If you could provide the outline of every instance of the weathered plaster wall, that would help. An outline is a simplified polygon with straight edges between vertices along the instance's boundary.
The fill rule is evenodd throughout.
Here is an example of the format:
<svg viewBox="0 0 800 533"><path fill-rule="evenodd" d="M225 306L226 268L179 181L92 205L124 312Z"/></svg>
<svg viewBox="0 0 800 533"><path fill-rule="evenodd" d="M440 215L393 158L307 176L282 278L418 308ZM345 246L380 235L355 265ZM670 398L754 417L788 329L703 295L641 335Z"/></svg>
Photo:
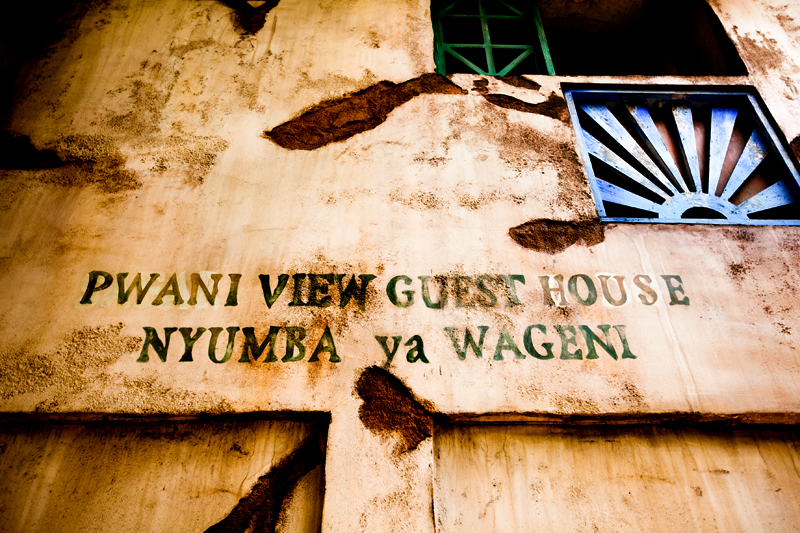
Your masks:
<svg viewBox="0 0 800 533"><path fill-rule="evenodd" d="M5 412L181 414L263 411L329 411L324 531L432 531L433 445L431 437L408 449L403 427L366 425L359 416L365 401L355 387L367 367L384 366L407 385L427 412L477 420L479 414L503 420L540 416L639 416L678 412L702 418L746 414L749 420L795 422L800 409L796 298L799 232L793 228L597 225L595 208L561 96L562 82L755 85L788 141L800 134L796 96L798 7L777 2L716 1L713 5L752 74L741 78L568 78L533 76L502 81L461 74L433 83L439 89L406 91L395 108L376 98L359 107L338 107L342 98L385 81L399 85L434 71L429 6L424 2L319 1L280 0L254 35L242 30L232 9L219 1L107 2L95 4L29 74L11 105L5 130L30 141L9 138L0 181L0 408ZM173 332L166 363L150 347L148 362L138 362L148 326L164 340L165 328L221 328L215 357L221 358L231 327L253 327L259 342L277 325L276 362L240 363L245 334L238 330L229 362L217 365L207 357L211 331L203 332L186 363L182 333ZM629 299L624 305L546 307L539 276L570 275L624 275ZM624 325L633 358L613 359L599 348L599 359L563 360L556 325L587 325L597 333L601 324ZM355 299L343 306L334 282L331 307L290 306L296 273L372 275L362 311ZM282 148L264 134L321 106L327 126L364 131L311 150ZM535 343L554 342L554 360L517 359L509 345L494 358L503 327L524 355L524 330L537 323L548 329ZM191 273L222 274L216 304L188 304ZM116 274L128 273L125 283L161 274L140 304L118 304ZM496 281L496 304L483 307L477 276L525 275L515 287L520 304ZM452 328L462 343L465 327L476 335L487 326L483 357L460 360L445 328ZM424 305L420 276L448 276L449 304L440 310ZM413 306L392 305L386 286L397 275L408 275L413 286L397 288L415 290ZM305 360L285 363L287 326L305 328ZM328 326L340 360L307 362ZM290 274L284 292L268 308L258 275L268 273L273 290L281 273ZM659 300L652 306L642 304L632 280L638 274L650 276ZM184 304L151 304L175 272ZM113 284L80 304L95 269L112 274ZM678 275L691 305L673 305L662 275ZM471 277L468 298L478 304L457 307L455 276ZM241 274L237 305L225 306L231 274ZM392 348L398 335L402 343L390 365L377 336ZM425 360L410 352L415 334L424 342ZM588 347L576 328L577 347L587 354ZM25 166L9 154L31 154ZM431 300L438 301L438 285L431 279ZM400 410L392 420L399 425L408 413ZM619 355L623 353L620 336L612 336Z"/></svg>

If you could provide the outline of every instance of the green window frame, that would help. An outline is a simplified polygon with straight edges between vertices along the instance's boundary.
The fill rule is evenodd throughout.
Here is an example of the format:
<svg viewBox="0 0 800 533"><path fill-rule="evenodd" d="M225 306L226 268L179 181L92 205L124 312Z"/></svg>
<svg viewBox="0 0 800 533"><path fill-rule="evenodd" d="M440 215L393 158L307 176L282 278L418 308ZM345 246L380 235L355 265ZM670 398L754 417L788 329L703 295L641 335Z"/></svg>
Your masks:
<svg viewBox="0 0 800 533"><path fill-rule="evenodd" d="M447 75L446 60L448 55L452 56L477 74L491 76L503 76L511 74L513 69L529 56L534 56L537 72L524 72L524 74L542 74L555 75L554 69L539 11L535 3L528 4L525 9L521 9L504 0L432 0L432 13L435 38L435 60L438 74ZM448 26L457 19L479 19L482 37L482 42L445 42ZM517 36L520 44L493 44L490 30L491 20L522 21L526 30L524 35ZM482 69L459 52L459 49L479 49L483 49L486 56L487 70ZM495 56L495 50L519 50L520 52L512 61L498 65ZM502 10L506 14L497 14Z"/></svg>

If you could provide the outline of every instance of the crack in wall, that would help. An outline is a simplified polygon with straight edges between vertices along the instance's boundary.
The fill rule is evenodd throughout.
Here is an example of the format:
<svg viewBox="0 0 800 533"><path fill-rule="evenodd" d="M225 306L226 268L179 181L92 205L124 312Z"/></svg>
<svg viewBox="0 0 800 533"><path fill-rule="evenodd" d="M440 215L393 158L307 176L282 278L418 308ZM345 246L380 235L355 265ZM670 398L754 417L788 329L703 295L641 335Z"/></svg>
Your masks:
<svg viewBox="0 0 800 533"><path fill-rule="evenodd" d="M321 464L324 469L327 427L319 423L298 448L258 479L248 494L242 498L225 518L207 529L205 533L274 533L281 514L290 497L302 478Z"/></svg>

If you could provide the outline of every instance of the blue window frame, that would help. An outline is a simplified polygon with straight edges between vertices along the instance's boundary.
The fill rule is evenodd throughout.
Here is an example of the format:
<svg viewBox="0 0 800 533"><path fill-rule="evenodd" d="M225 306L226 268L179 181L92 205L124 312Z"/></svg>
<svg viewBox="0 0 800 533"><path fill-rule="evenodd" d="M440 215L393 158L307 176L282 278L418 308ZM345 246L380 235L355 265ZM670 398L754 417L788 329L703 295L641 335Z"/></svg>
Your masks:
<svg viewBox="0 0 800 533"><path fill-rule="evenodd" d="M567 88L565 93L581 153L601 220L618 222L736 224L763 225L800 225L800 177L784 142L777 134L765 110L754 93L705 90L670 90L666 88L647 90L611 90L588 88Z"/></svg>

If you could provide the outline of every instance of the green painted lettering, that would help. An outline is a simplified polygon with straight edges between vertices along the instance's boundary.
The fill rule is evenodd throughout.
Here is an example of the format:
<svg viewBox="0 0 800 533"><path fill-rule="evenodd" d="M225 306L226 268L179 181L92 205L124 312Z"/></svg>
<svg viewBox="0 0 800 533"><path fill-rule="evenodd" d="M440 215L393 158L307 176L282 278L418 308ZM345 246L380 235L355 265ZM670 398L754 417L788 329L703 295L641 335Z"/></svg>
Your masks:
<svg viewBox="0 0 800 533"><path fill-rule="evenodd" d="M448 296L446 286L447 278L444 276L438 276L432 277L441 285L439 301L437 302L431 302L430 293L428 286L428 282L433 278L430 276L418 276L422 283L422 296L426 307L433 309L443 309L447 304Z"/></svg>
<svg viewBox="0 0 800 533"><path fill-rule="evenodd" d="M280 274L277 285L273 293L271 288L269 275L260 274L259 277L265 302L270 309L284 289L288 280L288 274ZM296 280L294 285L297 285Z"/></svg>
<svg viewBox="0 0 800 533"><path fill-rule="evenodd" d="M407 360L409 363L413 363L419 360L427 364L429 362L424 353L424 347L422 338L418 335L414 335L403 345L408 346L414 345L407 353Z"/></svg>
<svg viewBox="0 0 800 533"><path fill-rule="evenodd" d="M607 275L597 275L601 282L601 286L604 298L611 306L620 306L626 303L627 299L627 294L624 283L624 276L615 276L612 278L616 281L620 291L620 296L617 300L612 297L608 284L608 280L612 277Z"/></svg>
<svg viewBox="0 0 800 533"><path fill-rule="evenodd" d="M137 304L141 304L146 294L160 274L156 273L151 274L149 280L146 285L142 289L141 280L141 273L137 273L130 287L126 290L124 286L124 281L128 274L129 273L117 273L118 295L118 304L125 304L128 300L135 287L137 295L136 300Z"/></svg>
<svg viewBox="0 0 800 533"><path fill-rule="evenodd" d="M574 343L577 347L576 331L574 327L570 325L565 326L559 325L554 326L560 337L561 343L561 352L560 359L565 360L582 360L582 349L576 349L574 353L569 351L569 345ZM571 336L567 337L567 333L571 333Z"/></svg>
<svg viewBox="0 0 800 533"><path fill-rule="evenodd" d="M241 274L233 273L229 275L231 282L228 294L226 301L225 306L238 306L238 289L240 280L242 276Z"/></svg>
<svg viewBox="0 0 800 533"><path fill-rule="evenodd" d="M156 298L153 300L152 305L162 305L164 296L173 296L173 301L174 305L179 305L185 302L184 301L181 296L176 273L174 273L169 279Z"/></svg>
<svg viewBox="0 0 800 533"><path fill-rule="evenodd" d="M550 285L550 280L551 276L545 275L539 277L540 283L544 292L544 301L545 305L552 306L560 305L564 306L568 305L563 284L563 276L559 274L551 277L557 282L557 287L553 288ZM553 294L559 295L559 302L557 303L553 298Z"/></svg>
<svg viewBox="0 0 800 533"><path fill-rule="evenodd" d="M151 345L162 362L166 362L168 349L170 341L171 334L178 330L174 327L163 328L165 337L163 342L161 341L155 328L149 327L144 327L146 337L137 362L144 363L149 361L149 348Z"/></svg>
<svg viewBox="0 0 800 533"><path fill-rule="evenodd" d="M474 352L477 358L482 358L482 347L485 337L485 335L489 328L488 326L477 326L480 333L478 342L476 343L469 329L470 328L465 328L465 335L463 347L459 348L459 343L456 337L455 328L449 327L445 327L444 330L448 335L460 360L465 360L468 350L468 346Z"/></svg>
<svg viewBox="0 0 800 533"><path fill-rule="evenodd" d="M206 330L206 328L201 327L197 328L197 332L192 337L192 328L178 328L184 340L185 350L179 362L192 362L193 358L192 353L194 344L195 344Z"/></svg>
<svg viewBox="0 0 800 533"><path fill-rule="evenodd" d="M669 305L684 305L689 306L690 304L689 298L685 296L685 292L682 286L682 281L680 276L674 275L662 275L668 290L669 291L670 301Z"/></svg>
<svg viewBox="0 0 800 533"><path fill-rule="evenodd" d="M331 296L328 294L330 286L334 283L334 274L308 274L309 282L309 292L307 305L317 307L327 307L331 305Z"/></svg>
<svg viewBox="0 0 800 533"><path fill-rule="evenodd" d="M218 292L218 287L219 281L222 277L222 274L212 274L211 279L213 282L213 289L210 291L203 281L199 273L191 273L191 282L190 297L187 303L190 305L197 305L197 299L198 289L202 290L208 303L213 306Z"/></svg>
<svg viewBox="0 0 800 533"><path fill-rule="evenodd" d="M410 285L413 281L410 277L403 275L392 277L388 284L386 291L390 301L394 306L405 308L414 304L414 291L408 290L401 292L406 296L406 301L399 301L396 290L397 281L403 281L406 285Z"/></svg>
<svg viewBox="0 0 800 533"><path fill-rule="evenodd" d="M647 275L638 275L633 278L634 284L644 293L637 296L643 304L648 306L652 305L657 301L658 295L649 285L653 281L651 277Z"/></svg>
<svg viewBox="0 0 800 533"><path fill-rule="evenodd" d="M269 348L266 356L263 362L273 362L277 361L274 351L277 335L281 328L278 326L270 326L269 332L262 343L259 346L253 327L246 327L242 329L245 339L242 353L239 362L242 363L249 363L252 357L253 362L257 361L267 347Z"/></svg>
<svg viewBox="0 0 800 533"><path fill-rule="evenodd" d="M219 336L223 329L218 327L213 327L208 329L211 333L211 337L209 343L208 354L211 361L219 364L227 362L230 358L233 352L236 334L240 328L238 327L227 327L228 336L228 340L224 356L220 359L217 359L216 352L217 341Z"/></svg>
<svg viewBox="0 0 800 533"><path fill-rule="evenodd" d="M329 353L329 361L332 363L337 363L341 361L340 357L337 354L333 337L328 326L326 326L322 336L308 362L314 362L319 361L319 354L324 353Z"/></svg>
<svg viewBox="0 0 800 533"><path fill-rule="evenodd" d="M599 344L613 359L617 360L618 358L616 350L609 338L610 325L599 325L598 328L603 334L605 340L601 340L588 326L580 325L579 328L582 333L587 345L587 350L586 359L599 359L595 347L595 343Z"/></svg>
<svg viewBox="0 0 800 533"><path fill-rule="evenodd" d="M467 307L473 307L474 305L472 302L468 301L469 293L469 286L472 282L472 278L468 276L456 276L452 278L454 283L455 306L460 308Z"/></svg>
<svg viewBox="0 0 800 533"><path fill-rule="evenodd" d="M288 326L285 328L287 337L286 342L286 353L281 360L283 362L297 362L303 360L305 353L305 348L302 342L306 335L305 327L290 327ZM294 351L296 347L298 351L298 355L294 357Z"/></svg>
<svg viewBox="0 0 800 533"><path fill-rule="evenodd" d="M491 283L495 283L499 280L496 276L485 275L478 276L476 283L478 289L482 294L476 295L475 301L480 305L486 307L494 307L497 303L497 297L486 285L487 282Z"/></svg>
<svg viewBox="0 0 800 533"><path fill-rule="evenodd" d="M526 351L532 356L538 359L545 360L553 359L554 355L552 351L553 343L547 342L542 344L542 347L547 351L545 355L540 354L534 347L531 336L532 330L536 329L545 334L547 333L544 325L537 324L535 325L530 325L525 331L523 339Z"/></svg>
<svg viewBox="0 0 800 533"><path fill-rule="evenodd" d="M110 287L113 281L112 275L108 272L95 270L89 273L89 278L86 290L80 301L80 304L85 305L92 303L91 298L94 293L98 291L104 290ZM98 281L101 277L103 280L98 287Z"/></svg>
<svg viewBox="0 0 800 533"><path fill-rule="evenodd" d="M401 336L392 336L393 346L391 351L388 345L388 336L375 336L376 341L379 343L382 348L387 359L382 368L388 369L401 343Z"/></svg>
<svg viewBox="0 0 800 533"><path fill-rule="evenodd" d="M302 289L303 281L306 277L306 273L297 273L292 276L293 280L293 296L292 301L287 305L292 306L306 306L307 304L302 301Z"/></svg>
<svg viewBox="0 0 800 533"><path fill-rule="evenodd" d="M638 357L633 354L629 347L629 346L626 334L626 327L623 325L613 325L619 336L623 346L623 353L621 356L622 359L635 359Z"/></svg>
<svg viewBox="0 0 800 533"><path fill-rule="evenodd" d="M582 274L577 274L570 277L568 284L569 293L573 296L578 303L584 306L591 306L597 301L597 291L592 279L588 275ZM580 294L577 284L578 280L583 281L588 292L586 298L583 298ZM562 287L562 292L561 301L564 302L563 289ZM561 280L557 280L560 286Z"/></svg>
<svg viewBox="0 0 800 533"><path fill-rule="evenodd" d="M493 357L494 360L504 360L502 352L508 350L513 351L515 359L525 359L525 355L521 353L515 342L507 330L503 325Z"/></svg>
<svg viewBox="0 0 800 533"><path fill-rule="evenodd" d="M370 274L360 274L358 277L360 281L360 286L355 280L355 275L352 276L344 290L342 283L344 276L340 274L335 276L337 286L340 296L339 308L343 308L348 304L350 300L354 298L357 303L360 310L365 311L368 284L377 276ZM399 305L393 301L394 305Z"/></svg>
<svg viewBox="0 0 800 533"><path fill-rule="evenodd" d="M516 288L515 283L518 282L524 285L525 283L525 279L523 275L502 275L497 277L505 284L507 295L506 307L521 305L521 303L516 292Z"/></svg>

